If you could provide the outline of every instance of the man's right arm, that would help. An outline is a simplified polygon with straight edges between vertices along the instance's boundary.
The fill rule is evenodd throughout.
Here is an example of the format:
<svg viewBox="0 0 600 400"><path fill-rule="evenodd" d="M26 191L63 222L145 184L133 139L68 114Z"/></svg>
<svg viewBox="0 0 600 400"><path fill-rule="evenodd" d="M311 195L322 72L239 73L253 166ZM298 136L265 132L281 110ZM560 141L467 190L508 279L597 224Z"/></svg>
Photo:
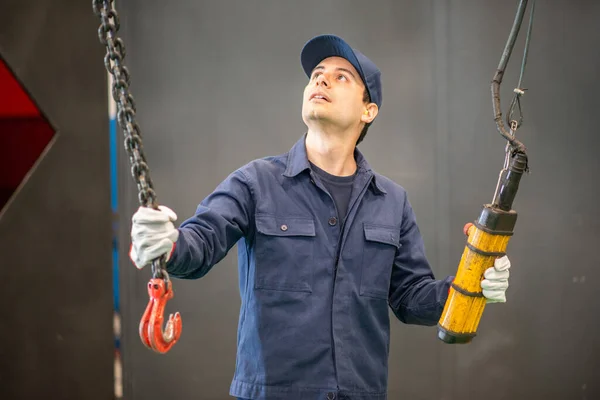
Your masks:
<svg viewBox="0 0 600 400"><path fill-rule="evenodd" d="M185 279L197 279L202 277L210 271L212 267L224 258L228 252L243 236L247 236L253 225L253 219L255 206L249 180L242 170L237 170L220 183L214 191L200 203L194 215L183 222L179 228L179 235L166 266L169 274L175 277Z"/></svg>

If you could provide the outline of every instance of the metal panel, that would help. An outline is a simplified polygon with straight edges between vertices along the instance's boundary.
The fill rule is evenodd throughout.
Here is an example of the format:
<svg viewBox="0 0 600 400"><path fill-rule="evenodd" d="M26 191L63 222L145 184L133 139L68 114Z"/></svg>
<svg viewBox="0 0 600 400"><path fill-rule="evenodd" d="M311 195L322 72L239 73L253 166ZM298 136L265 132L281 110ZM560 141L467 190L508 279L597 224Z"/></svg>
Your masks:
<svg viewBox="0 0 600 400"><path fill-rule="evenodd" d="M111 232L106 74L102 64L103 53L96 35L97 24L89 2L55 1L4 1L0 3L0 52L57 131L51 144L0 217L0 250L4 283L0 296L2 321L0 359L0 398L12 399L52 398L57 399L107 399L113 397L113 371L114 343L112 331L112 293L110 248Z"/></svg>

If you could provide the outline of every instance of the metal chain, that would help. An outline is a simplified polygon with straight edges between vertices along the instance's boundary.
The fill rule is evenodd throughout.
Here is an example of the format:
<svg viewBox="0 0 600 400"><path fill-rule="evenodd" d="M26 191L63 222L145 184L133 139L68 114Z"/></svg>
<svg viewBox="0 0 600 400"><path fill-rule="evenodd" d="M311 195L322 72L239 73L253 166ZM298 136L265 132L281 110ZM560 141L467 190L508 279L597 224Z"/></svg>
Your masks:
<svg viewBox="0 0 600 400"><path fill-rule="evenodd" d="M93 0L93 13L100 18L101 24L98 30L99 40L107 49L104 61L105 68L113 77L112 96L117 106L117 121L125 136L124 146L128 154L131 166L131 173L137 186L139 205L158 209L158 205L150 174L149 168L144 155L140 128L136 120L136 109L134 99L129 90L130 76L128 69L123 63L126 54L123 40L116 35L120 27L118 14L114 6L114 0ZM152 262L153 276L168 279L165 267L165 258L164 256Z"/></svg>

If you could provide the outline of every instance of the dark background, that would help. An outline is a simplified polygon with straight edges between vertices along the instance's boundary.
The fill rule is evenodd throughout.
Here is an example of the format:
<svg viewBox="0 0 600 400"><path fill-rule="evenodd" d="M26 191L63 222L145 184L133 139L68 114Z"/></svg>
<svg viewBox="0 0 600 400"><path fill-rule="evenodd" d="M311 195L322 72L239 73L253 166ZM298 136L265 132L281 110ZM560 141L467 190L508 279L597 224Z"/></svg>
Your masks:
<svg viewBox="0 0 600 400"><path fill-rule="evenodd" d="M517 1L322 1L240 0L167 2L132 0L117 3L144 143L159 201L179 213L179 222L191 215L200 201L230 172L255 158L286 152L305 131L300 112L305 77L299 63L299 51L308 38L321 33L337 33L368 56L382 69L384 101L381 112L360 148L374 169L406 187L415 209L429 258L438 278L455 273L464 247L463 225L478 216L481 205L491 200L504 156L504 143L493 122L490 83L513 22ZM599 2L537 1L530 53L523 86L529 89L522 100L526 120L517 135L528 146L531 173L523 177L514 207L520 215L508 251L512 264L508 302L487 307L475 340L467 346L446 345L436 338L436 328L407 326L393 320L389 378L389 399L600 399L600 353L597 327L600 304L598 299L600 224L597 209L600 140L596 129L600 63ZM0 2L0 52L11 62L61 134L0 220L0 252L10 291L3 291L3 340L1 388L15 398L29 398L26 394L60 389L55 398L109 399L112 383L110 272L110 222L106 80L91 2L38 2ZM239 300L235 250L201 281L174 281L175 295L166 312L181 311L184 329L180 341L166 356L149 352L140 342L136 327L148 300L146 285L150 272L136 270L128 260L130 218L137 207L137 195L119 134L119 193L123 382L125 399L226 399L234 369ZM507 108L517 81L527 16L502 87L503 111ZM54 335L60 330L72 333L61 343ZM25 357L31 347L49 350ZM90 391L72 395L85 382Z"/></svg>
<svg viewBox="0 0 600 400"><path fill-rule="evenodd" d="M0 5L0 57L10 73L4 73L0 88L1 105L0 116L0 176L24 178L20 183L14 179L1 180L11 188L2 191L0 214L0 399L114 399L113 364L115 349L113 334L113 306L111 252L111 216L110 201L107 81L96 31L98 24L92 10L91 1L31 1L1 0ZM14 91L7 92L9 79L17 80L33 100L31 111L17 115L28 97L7 99Z"/></svg>

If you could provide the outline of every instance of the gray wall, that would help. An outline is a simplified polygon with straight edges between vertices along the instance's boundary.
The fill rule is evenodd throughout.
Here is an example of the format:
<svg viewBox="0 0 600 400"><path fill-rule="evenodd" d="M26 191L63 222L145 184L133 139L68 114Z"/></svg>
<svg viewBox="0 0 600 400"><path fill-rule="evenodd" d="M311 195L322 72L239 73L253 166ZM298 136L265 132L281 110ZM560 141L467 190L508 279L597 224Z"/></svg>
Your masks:
<svg viewBox="0 0 600 400"><path fill-rule="evenodd" d="M165 2L132 0L120 4L132 82L145 148L160 202L176 210L181 221L193 213L197 204L232 171L254 158L285 152L305 130L300 115L302 90L306 82L298 60L302 44L317 33L338 33L376 62L383 72L384 104L361 149L375 169L406 187L413 202L431 263L438 278L455 273L464 246L463 225L478 216L481 205L490 201L503 160L504 142L495 129L489 84L499 60L516 10L516 2L466 1L262 1ZM598 278L600 226L595 200L600 192L594 178L600 167L596 154L600 144L595 127L600 64L598 24L600 4L592 1L538 2L525 87L530 88L522 101L527 122L518 133L529 149L531 173L524 177L514 207L521 215L508 249L513 265L507 304L487 307L476 340L468 346L449 346L437 340L435 328L406 326L394 320L389 373L391 399L575 399L600 398L600 354L596 332L600 303L595 295ZM146 351L137 335L137 324L147 302L146 284L151 272L139 272L123 257L122 267L124 391L127 399L226 399L234 367L239 302L235 250L206 277L198 281L175 281L175 296L167 310L182 312L184 329L180 342L165 356ZM134 185L125 163L121 175L121 251L129 248L129 218L137 207ZM502 90L505 110L517 80L524 34L520 36Z"/></svg>
<svg viewBox="0 0 600 400"><path fill-rule="evenodd" d="M55 129L56 134L37 164L0 215L0 272L2 280L0 295L0 399L108 399L113 397L113 372L114 342L112 328L112 305L111 225L106 74L102 61L103 51L96 34L99 22L92 12L91 2L55 1L14 1L0 1L0 53Z"/></svg>

